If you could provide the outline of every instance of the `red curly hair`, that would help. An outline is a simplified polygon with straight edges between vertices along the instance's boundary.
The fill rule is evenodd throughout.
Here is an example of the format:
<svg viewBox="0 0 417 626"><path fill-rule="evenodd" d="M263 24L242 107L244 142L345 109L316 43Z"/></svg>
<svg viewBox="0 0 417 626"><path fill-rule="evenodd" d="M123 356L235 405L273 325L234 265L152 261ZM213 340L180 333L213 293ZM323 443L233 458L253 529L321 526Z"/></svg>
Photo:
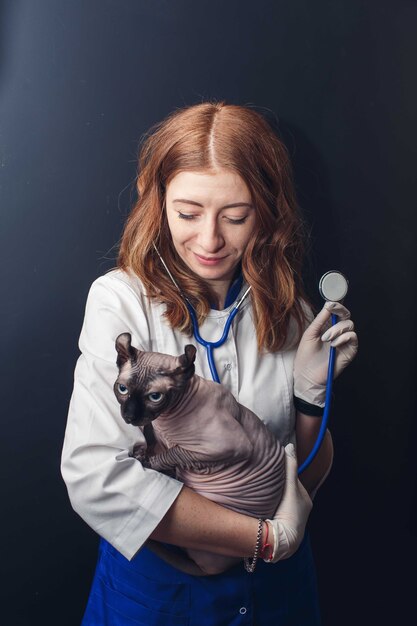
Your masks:
<svg viewBox="0 0 417 626"><path fill-rule="evenodd" d="M195 307L200 324L204 320L215 298L208 284L190 270L177 253L172 243L164 206L166 187L176 174L182 171L211 171L221 168L232 170L242 178L250 191L257 217L255 230L241 260L241 265L244 279L252 288L250 294L259 350L278 351L286 343L291 316L295 318L300 336L305 327L306 314L300 300L308 301L302 285L301 272L304 253L304 225L296 204L290 160L286 149L264 116L249 107L229 104L221 101L197 104L176 110L161 122L153 126L143 138L139 156L137 183L138 197L128 218L122 235L117 263L119 268L133 271L141 280L149 297L166 305L165 315L171 326L192 335L192 323L183 298L167 275L153 247L155 243L176 281Z"/></svg>

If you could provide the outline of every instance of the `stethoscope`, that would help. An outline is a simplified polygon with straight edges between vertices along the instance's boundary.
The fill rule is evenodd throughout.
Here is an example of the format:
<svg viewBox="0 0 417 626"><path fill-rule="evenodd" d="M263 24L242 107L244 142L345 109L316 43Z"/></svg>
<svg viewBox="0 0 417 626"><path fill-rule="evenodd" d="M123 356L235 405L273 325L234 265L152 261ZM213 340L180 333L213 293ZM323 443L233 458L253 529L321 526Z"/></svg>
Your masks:
<svg viewBox="0 0 417 626"><path fill-rule="evenodd" d="M226 341L233 321L242 303L249 293L251 288L250 286L236 303L228 315L221 337L216 341L208 341L201 337L196 313L192 305L175 280L155 244L152 244L172 282L183 296L192 321L194 336L197 342L205 348L210 371L214 382L220 382L214 359L213 350L223 345ZM316 441L309 455L298 469L298 474L302 473L310 464L317 454L323 441L327 428L330 411L334 372L336 349L330 346L326 388L325 405L320 428ZM319 284L319 291L322 297L327 301L342 302L346 295L348 288L348 281L342 273L336 270L332 270L325 273L321 278ZM338 319L337 315L331 314L331 326L337 323Z"/></svg>
<svg viewBox="0 0 417 626"><path fill-rule="evenodd" d="M186 304L192 320L194 335L196 341L206 349L208 363L212 377L215 382L220 383L220 381L214 360L213 350L223 345L227 339L231 325L238 311L240 306L252 287L249 287L235 305L229 314L224 327L223 332L219 340L215 342L211 342L203 339L200 334L198 324L196 313L192 305L186 299Z"/></svg>
<svg viewBox="0 0 417 626"><path fill-rule="evenodd" d="M238 312L240 306L251 290L250 285L242 296L235 304L233 308L230 312L224 326L223 332L219 340L214 342L203 339L199 331L199 327L196 313L191 303L182 291L172 275L169 269L154 243L152 244L171 280L183 297L186 305L191 317L193 328L193 333L196 341L206 349L207 358L213 381L219 383L221 382L217 371L214 359L213 350L221 346L226 342L233 320Z"/></svg>
<svg viewBox="0 0 417 626"><path fill-rule="evenodd" d="M308 467L317 454L323 441L327 428L330 411L336 352L336 348L331 346L330 347L326 387L325 404L319 432L315 443L310 453L298 469L299 475ZM345 276L340 272L336 270L332 270L325 273L321 278L319 282L319 291L324 300L338 302L342 302L346 295L348 288L348 282ZM331 318L331 326L335 325L338 320L338 316L332 313Z"/></svg>

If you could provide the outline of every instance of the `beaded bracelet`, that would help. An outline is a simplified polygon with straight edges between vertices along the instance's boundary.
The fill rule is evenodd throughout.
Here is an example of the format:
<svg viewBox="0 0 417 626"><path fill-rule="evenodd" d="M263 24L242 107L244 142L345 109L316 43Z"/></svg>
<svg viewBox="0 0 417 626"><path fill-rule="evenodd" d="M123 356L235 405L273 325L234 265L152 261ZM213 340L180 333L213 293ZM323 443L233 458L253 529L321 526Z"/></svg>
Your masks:
<svg viewBox="0 0 417 626"><path fill-rule="evenodd" d="M268 559L265 559L265 552L267 548L271 548L272 547L270 543L268 543L269 527L268 523L266 521L266 534L265 541L259 553L259 557L263 559L267 562L268 562L272 561L273 555L273 551L270 556Z"/></svg>
<svg viewBox="0 0 417 626"><path fill-rule="evenodd" d="M260 546L262 534L263 520L262 518L258 518L258 523L257 538L253 557L250 560L250 557L244 557L244 566L246 571L250 573L254 572L259 553Z"/></svg>

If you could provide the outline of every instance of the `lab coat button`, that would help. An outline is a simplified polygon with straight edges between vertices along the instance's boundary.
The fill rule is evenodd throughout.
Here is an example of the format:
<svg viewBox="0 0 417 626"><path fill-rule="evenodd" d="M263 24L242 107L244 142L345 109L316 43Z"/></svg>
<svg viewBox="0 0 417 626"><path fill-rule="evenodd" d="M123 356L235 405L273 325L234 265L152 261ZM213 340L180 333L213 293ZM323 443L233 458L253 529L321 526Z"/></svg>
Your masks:
<svg viewBox="0 0 417 626"><path fill-rule="evenodd" d="M231 363L227 363L224 365L224 369L228 371L230 371L232 367Z"/></svg>
<svg viewBox="0 0 417 626"><path fill-rule="evenodd" d="M247 608L245 607L241 607L239 610L240 614L244 615L247 612Z"/></svg>

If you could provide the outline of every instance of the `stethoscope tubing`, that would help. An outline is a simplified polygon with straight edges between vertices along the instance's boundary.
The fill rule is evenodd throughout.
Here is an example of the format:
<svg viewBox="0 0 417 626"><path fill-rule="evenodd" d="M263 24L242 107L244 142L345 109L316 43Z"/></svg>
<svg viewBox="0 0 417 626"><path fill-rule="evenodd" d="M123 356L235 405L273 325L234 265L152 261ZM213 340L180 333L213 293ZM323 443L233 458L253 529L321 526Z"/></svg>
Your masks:
<svg viewBox="0 0 417 626"><path fill-rule="evenodd" d="M223 345L227 339L232 323L238 311L240 306L250 291L251 287L249 287L235 305L229 314L223 329L223 332L219 340L214 342L203 339L200 334L197 317L194 309L190 302L185 298L186 305L191 317L193 326L194 336L197 342L201 345L205 347L209 366L213 381L219 383L221 382L215 365L213 350Z"/></svg>
<svg viewBox="0 0 417 626"><path fill-rule="evenodd" d="M249 287L231 311L225 325L220 339L215 342L211 342L203 339L200 334L197 317L194 308L185 296L184 299L192 320L194 335L197 342L201 345L205 347L209 366L213 381L220 384L220 381L214 359L213 350L218 347L224 344L227 339L231 325L238 311L240 305L246 297L252 287ZM334 374L335 356L335 348L330 347L328 370L324 411L318 436L313 448L308 456L298 469L299 476L311 463L317 454L323 441L327 429L327 425L330 412L331 398ZM154 248L173 283L181 294L181 290L176 282L155 244L153 243ZM336 324L338 320L337 315L332 314L331 319L332 325Z"/></svg>
<svg viewBox="0 0 417 626"><path fill-rule="evenodd" d="M300 475L311 463L317 454L320 448L326 433L330 411L334 373L336 350L334 347L330 346L330 348L326 388L325 405L320 428L316 441L311 451L308 456L298 468L298 475ZM331 318L332 326L336 324L338 320L337 315L332 314Z"/></svg>
<svg viewBox="0 0 417 626"><path fill-rule="evenodd" d="M211 374L214 382L220 383L219 376L215 364L213 350L218 347L224 344L227 339L232 322L238 311L241 300L235 306L230 313L225 324L222 335L219 340L212 342L203 339L200 334L196 314L190 303L186 300L186 304L192 319L195 340L201 345L205 347L207 354L207 358Z"/></svg>
<svg viewBox="0 0 417 626"><path fill-rule="evenodd" d="M196 341L206 349L207 358L212 378L215 383L221 383L215 364L213 350L224 344L227 339L232 322L238 311L242 298L235 306L230 313L225 324L221 337L216 341L208 341L202 338L199 330L197 318L195 311L191 304L186 299L186 304L192 320L194 335ZM327 428L329 418L333 383L336 352L335 348L331 346L330 348L325 399L325 405L320 428L316 441L311 451L308 456L298 468L298 475L300 475L311 463L317 454L322 444ZM332 314L331 318L332 326L337 323L338 319L337 315Z"/></svg>

